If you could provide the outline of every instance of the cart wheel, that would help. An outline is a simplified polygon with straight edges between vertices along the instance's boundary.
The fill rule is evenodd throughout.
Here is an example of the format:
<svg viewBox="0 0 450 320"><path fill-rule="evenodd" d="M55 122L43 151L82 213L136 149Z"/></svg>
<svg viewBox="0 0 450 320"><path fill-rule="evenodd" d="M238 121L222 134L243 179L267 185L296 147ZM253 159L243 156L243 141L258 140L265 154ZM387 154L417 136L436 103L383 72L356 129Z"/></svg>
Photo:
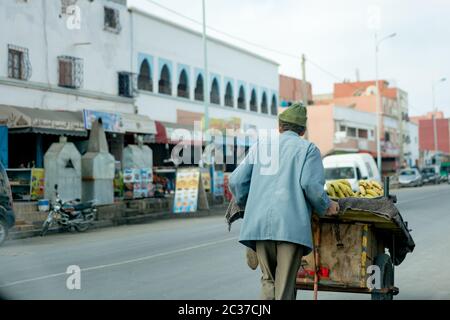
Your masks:
<svg viewBox="0 0 450 320"><path fill-rule="evenodd" d="M381 274L381 288L392 288L394 285L394 268L390 256L386 254L380 254L375 258L374 263L380 268ZM377 293L375 292L371 294L371 300L393 300L393 292L385 293Z"/></svg>

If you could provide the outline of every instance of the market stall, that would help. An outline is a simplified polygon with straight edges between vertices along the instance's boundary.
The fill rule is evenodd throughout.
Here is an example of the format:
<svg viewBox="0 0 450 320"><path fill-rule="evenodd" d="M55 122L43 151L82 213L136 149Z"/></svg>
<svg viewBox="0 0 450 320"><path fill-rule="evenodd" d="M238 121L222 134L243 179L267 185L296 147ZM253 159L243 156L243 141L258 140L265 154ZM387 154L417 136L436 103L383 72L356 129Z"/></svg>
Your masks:
<svg viewBox="0 0 450 320"><path fill-rule="evenodd" d="M413 252L415 244L410 234L407 222L404 222L400 213L395 205L397 199L389 195L388 181L384 190L384 195L372 198L350 197L339 199L340 212L338 216L332 217L328 216L313 220L313 241L314 249L312 253L302 259L301 267L297 275L297 288L303 290L314 290L316 300L318 291L361 293L371 294L372 300L391 300L400 292L394 282L394 268L403 262L407 254Z"/></svg>

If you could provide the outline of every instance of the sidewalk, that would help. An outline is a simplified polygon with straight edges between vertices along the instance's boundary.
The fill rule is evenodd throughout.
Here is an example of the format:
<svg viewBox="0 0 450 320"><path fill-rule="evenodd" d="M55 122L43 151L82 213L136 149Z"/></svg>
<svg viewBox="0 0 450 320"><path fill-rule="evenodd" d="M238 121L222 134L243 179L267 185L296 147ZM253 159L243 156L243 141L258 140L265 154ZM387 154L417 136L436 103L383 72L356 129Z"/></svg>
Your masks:
<svg viewBox="0 0 450 320"><path fill-rule="evenodd" d="M185 219L212 216L224 216L228 205L227 203L211 205L209 210L200 210L194 213L177 214L173 213L170 204L168 207L166 202L158 201L153 201L150 203L143 201L131 203L122 203L109 206L99 207L98 212L97 219L90 228L89 230L131 224L148 223L156 220L169 219ZM41 226L47 215L40 213L39 219L28 224L20 222L11 230L8 236L9 240L21 239L40 236ZM63 232L67 232L56 226L49 229L47 234L53 234ZM158 208L163 209L158 211Z"/></svg>

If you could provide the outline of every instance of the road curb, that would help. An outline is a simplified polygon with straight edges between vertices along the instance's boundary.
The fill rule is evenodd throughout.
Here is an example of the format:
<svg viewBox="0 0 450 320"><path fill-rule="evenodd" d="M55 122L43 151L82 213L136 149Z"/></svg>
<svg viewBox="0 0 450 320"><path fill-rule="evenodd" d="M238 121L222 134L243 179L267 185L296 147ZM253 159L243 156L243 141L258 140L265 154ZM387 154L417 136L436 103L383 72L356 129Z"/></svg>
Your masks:
<svg viewBox="0 0 450 320"><path fill-rule="evenodd" d="M105 220L95 221L89 230L101 229L105 228L118 226L148 223L159 220L178 219L187 219L221 215L225 216L225 212L227 207L226 205L217 205L208 210L201 210L194 213L182 214L175 214L169 211L143 214L132 216L116 218ZM36 229L32 230L11 232L8 236L8 240L13 240L30 238L40 236L41 229ZM60 233L64 233L65 231L58 227L54 227L47 230L47 235Z"/></svg>

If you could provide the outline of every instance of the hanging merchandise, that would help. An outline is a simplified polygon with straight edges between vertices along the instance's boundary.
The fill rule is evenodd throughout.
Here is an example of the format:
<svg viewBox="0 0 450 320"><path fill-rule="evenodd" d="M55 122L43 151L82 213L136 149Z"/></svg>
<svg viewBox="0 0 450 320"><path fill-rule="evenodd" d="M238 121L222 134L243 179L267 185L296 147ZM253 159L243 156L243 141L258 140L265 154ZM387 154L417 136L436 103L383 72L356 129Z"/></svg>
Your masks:
<svg viewBox="0 0 450 320"><path fill-rule="evenodd" d="M224 195L224 172L222 171L214 171L214 196L217 197L223 197Z"/></svg>

